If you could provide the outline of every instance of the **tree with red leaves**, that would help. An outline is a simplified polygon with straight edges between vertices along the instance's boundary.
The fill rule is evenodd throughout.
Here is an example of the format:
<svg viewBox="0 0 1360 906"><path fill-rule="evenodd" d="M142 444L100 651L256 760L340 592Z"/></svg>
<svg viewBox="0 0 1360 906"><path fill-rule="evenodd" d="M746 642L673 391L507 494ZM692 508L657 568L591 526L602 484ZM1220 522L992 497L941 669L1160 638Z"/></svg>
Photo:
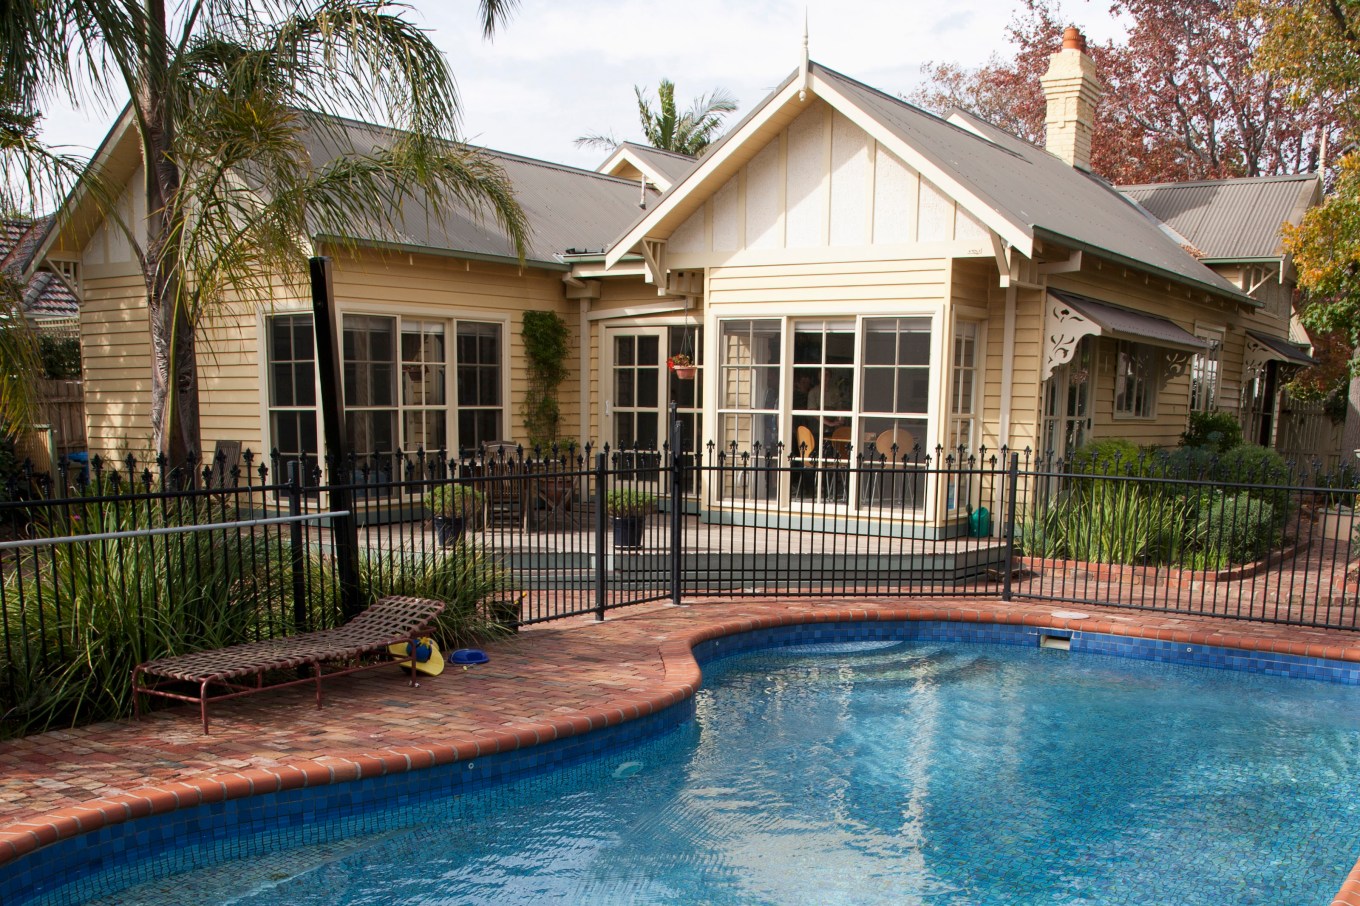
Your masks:
<svg viewBox="0 0 1360 906"><path fill-rule="evenodd" d="M1097 111L1092 157L1093 171L1118 184L1307 172L1318 167L1320 142L1324 132L1333 143L1339 136L1335 114L1324 97L1302 104L1291 103L1289 85L1276 74L1252 66L1267 28L1260 16L1241 16L1236 0L1116 0L1111 10L1133 20L1126 41L1087 44L1106 92ZM1038 80L1048 67L1049 56L1059 48L1065 20L1055 0L1027 0L1007 31L1017 49L1013 58L995 57L984 66L969 70L949 64L931 64L926 71L928 83L908 99L932 110L963 106L1030 142L1043 144L1046 103Z"/></svg>

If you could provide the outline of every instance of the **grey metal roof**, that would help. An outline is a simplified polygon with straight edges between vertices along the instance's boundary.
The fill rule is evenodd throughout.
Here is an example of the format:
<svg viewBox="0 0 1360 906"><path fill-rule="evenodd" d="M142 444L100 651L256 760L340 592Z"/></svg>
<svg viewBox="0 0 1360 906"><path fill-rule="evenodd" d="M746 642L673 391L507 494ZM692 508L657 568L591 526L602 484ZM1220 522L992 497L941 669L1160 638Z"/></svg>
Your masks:
<svg viewBox="0 0 1360 906"><path fill-rule="evenodd" d="M1119 194L1109 183L1063 162L1046 151L1013 136L964 111L955 111L977 130L966 129L814 62L811 69L834 84L868 114L1015 224L1025 225L1032 235L1103 253L1132 266L1161 273L1178 280L1253 303L1241 290L1198 261L1148 213ZM727 142L796 76L796 71L756 107L708 153ZM679 183L669 191L684 191Z"/></svg>
<svg viewBox="0 0 1360 906"><path fill-rule="evenodd" d="M1277 258L1284 256L1280 234L1281 225L1286 222L1297 224L1319 190L1319 182L1315 173L1294 175L1138 185L1121 187L1120 191L1186 237L1209 259L1227 260Z"/></svg>
<svg viewBox="0 0 1360 906"><path fill-rule="evenodd" d="M503 168L532 230L526 248L526 261L559 264L558 255L568 248L602 248L633 220L638 212L636 183L564 165L478 148ZM396 232L382 227L377 221L354 224L345 239L498 258L515 258L515 249L490 215L480 217L465 206L451 203L439 218L432 215L418 199L406 199L395 220ZM319 119L305 140L315 165L354 149L366 153L391 141L396 133L387 127L327 117Z"/></svg>
<svg viewBox="0 0 1360 906"><path fill-rule="evenodd" d="M1253 338L1277 354L1280 359L1296 364L1305 365L1311 365L1316 364L1316 360L1305 352L1298 346L1284 338L1273 336L1250 329L1245 332Z"/></svg>
<svg viewBox="0 0 1360 906"><path fill-rule="evenodd" d="M1191 351L1209 349L1212 344L1179 327L1169 320L1116 306L1079 294L1049 288L1049 296L1070 307L1101 327L1101 335L1163 347Z"/></svg>
<svg viewBox="0 0 1360 906"><path fill-rule="evenodd" d="M650 146L632 142L622 142L619 147L626 147L635 154L643 158L672 184L676 183L697 166L698 159L686 155L659 149Z"/></svg>

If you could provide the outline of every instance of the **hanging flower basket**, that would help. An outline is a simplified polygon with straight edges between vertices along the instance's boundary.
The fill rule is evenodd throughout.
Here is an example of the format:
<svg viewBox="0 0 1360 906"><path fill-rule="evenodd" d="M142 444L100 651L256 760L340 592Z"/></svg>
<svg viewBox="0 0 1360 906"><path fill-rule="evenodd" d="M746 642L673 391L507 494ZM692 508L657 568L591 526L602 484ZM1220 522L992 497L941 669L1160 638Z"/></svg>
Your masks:
<svg viewBox="0 0 1360 906"><path fill-rule="evenodd" d="M694 380L697 373L697 367L688 355L678 354L670 357L667 361L668 368L681 380Z"/></svg>

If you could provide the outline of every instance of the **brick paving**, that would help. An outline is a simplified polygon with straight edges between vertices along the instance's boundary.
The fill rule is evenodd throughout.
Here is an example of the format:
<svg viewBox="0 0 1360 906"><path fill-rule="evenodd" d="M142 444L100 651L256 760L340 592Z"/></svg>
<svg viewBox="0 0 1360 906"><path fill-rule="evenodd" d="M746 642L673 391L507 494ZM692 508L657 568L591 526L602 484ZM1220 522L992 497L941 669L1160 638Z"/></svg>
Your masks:
<svg viewBox="0 0 1360 906"><path fill-rule="evenodd" d="M317 711L305 686L222 704L213 710L213 734L202 735L193 709L160 710L142 722L111 722L0 743L0 865L57 839L130 818L223 799L420 768L572 735L649 714L692 695L701 678L689 650L696 642L737 631L782 624L853 619L940 619L1027 624L1360 661L1360 634L1081 606L1090 618L1074 622L1052 615L1073 607L1050 603L1004 603L991 599L939 601L805 599L697 599L680 608L655 605L614 612L601 624L584 617L554 622L487 646L491 663L465 671L452 669L411 691L397 670L338 679L327 685L325 709ZM1360 869L1358 865L1334 901L1335 906L1360 906Z"/></svg>

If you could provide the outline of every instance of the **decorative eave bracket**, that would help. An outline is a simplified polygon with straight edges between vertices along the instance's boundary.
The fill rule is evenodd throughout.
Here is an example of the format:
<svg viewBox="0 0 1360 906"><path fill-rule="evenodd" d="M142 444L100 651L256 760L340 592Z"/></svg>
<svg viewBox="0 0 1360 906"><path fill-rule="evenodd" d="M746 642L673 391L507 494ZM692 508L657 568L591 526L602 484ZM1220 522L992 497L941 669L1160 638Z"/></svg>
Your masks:
<svg viewBox="0 0 1360 906"><path fill-rule="evenodd" d="M1072 360L1080 341L1087 336L1100 336L1101 326L1077 311L1071 306L1049 295L1047 302L1044 330L1044 362L1040 380L1049 380L1058 368Z"/></svg>

